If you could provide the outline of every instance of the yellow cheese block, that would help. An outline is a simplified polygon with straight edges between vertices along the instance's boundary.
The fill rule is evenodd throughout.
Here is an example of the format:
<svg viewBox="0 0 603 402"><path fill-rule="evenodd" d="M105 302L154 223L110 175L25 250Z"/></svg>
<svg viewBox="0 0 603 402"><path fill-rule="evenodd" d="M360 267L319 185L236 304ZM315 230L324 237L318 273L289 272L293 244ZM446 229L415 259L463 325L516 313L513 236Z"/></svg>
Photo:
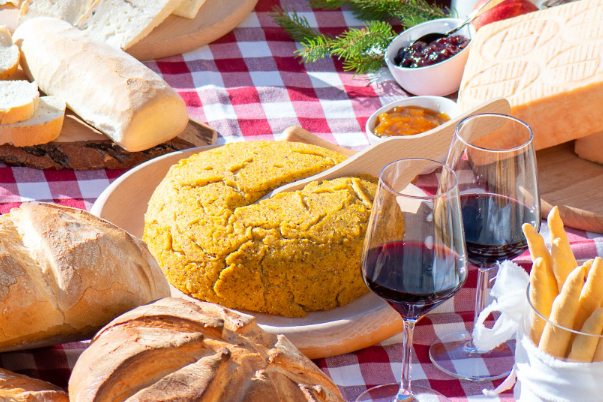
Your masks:
<svg viewBox="0 0 603 402"><path fill-rule="evenodd" d="M513 115L529 124L533 128L535 149L546 148L603 130L603 0L583 0L489 24L479 30L472 42L459 91L458 103L461 110L466 111L494 97L506 97L510 103ZM512 133L508 133L504 136L491 136L483 141L488 145L505 142Z"/></svg>

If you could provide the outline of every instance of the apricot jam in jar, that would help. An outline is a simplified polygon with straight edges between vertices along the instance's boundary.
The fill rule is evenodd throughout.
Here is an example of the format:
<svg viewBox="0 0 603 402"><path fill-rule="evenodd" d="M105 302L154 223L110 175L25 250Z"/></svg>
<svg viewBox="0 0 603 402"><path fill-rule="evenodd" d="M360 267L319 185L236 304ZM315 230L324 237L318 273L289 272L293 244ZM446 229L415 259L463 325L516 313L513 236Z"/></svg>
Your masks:
<svg viewBox="0 0 603 402"><path fill-rule="evenodd" d="M372 133L379 137L400 136L404 136L418 134L432 129L442 124L451 118L445 113L417 106L399 106L380 114L377 120L377 124Z"/></svg>

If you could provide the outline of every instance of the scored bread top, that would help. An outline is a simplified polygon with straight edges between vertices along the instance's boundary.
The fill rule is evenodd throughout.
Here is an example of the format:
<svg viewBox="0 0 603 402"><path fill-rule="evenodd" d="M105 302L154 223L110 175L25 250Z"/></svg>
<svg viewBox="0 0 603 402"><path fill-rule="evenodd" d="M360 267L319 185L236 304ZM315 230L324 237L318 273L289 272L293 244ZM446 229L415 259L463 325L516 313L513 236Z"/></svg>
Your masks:
<svg viewBox="0 0 603 402"><path fill-rule="evenodd" d="M30 82L23 80L8 81L3 79L0 83L0 124L11 124L27 120L33 117L37 109L39 98L38 85L34 82Z"/></svg>

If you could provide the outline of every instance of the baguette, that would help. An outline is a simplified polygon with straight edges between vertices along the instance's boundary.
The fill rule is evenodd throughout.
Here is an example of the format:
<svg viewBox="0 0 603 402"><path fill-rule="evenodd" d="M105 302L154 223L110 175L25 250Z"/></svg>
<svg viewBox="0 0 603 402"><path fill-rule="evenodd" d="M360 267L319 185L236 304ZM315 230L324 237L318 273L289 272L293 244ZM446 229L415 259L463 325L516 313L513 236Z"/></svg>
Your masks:
<svg viewBox="0 0 603 402"><path fill-rule="evenodd" d="M180 96L159 76L133 57L104 43L92 40L72 25L59 19L48 17L36 17L23 22L13 34L14 41L20 46L22 67L29 78L36 81L40 89L47 94L57 96L65 100L68 107L84 120L108 136L116 143L129 152L142 151L172 139L182 132L188 123L188 117L186 105Z"/></svg>
<svg viewBox="0 0 603 402"><path fill-rule="evenodd" d="M33 348L89 338L100 328L115 317L141 304L170 295L169 286L160 269L143 242L110 223L82 210L51 204L25 204L0 217L0 312L0 352Z"/></svg>
<svg viewBox="0 0 603 402"><path fill-rule="evenodd" d="M44 96L39 99L38 106L33 116L29 119L16 123L0 125L0 144L11 144L15 146L30 146L47 143L55 139L60 135L64 119L66 104L62 99L51 96Z"/></svg>

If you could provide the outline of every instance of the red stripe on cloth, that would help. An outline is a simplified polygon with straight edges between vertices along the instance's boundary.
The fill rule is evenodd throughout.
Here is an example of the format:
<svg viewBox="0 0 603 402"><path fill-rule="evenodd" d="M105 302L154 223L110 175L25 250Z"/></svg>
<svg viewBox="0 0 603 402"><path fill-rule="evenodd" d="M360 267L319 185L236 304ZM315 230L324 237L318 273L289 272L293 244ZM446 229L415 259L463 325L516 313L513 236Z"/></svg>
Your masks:
<svg viewBox="0 0 603 402"><path fill-rule="evenodd" d="M261 104L261 102L257 88L253 87L246 87L244 88L231 88L227 90L230 98L230 103L233 105L238 105Z"/></svg>
<svg viewBox="0 0 603 402"><path fill-rule="evenodd" d="M0 206L0 214L5 214L9 213L11 209L19 207L23 203L19 202L11 202L7 203L2 203Z"/></svg>
<svg viewBox="0 0 603 402"><path fill-rule="evenodd" d="M254 120L238 119L240 129L243 135L247 137L252 137L262 135L266 135L273 134L271 126L267 120Z"/></svg>
<svg viewBox="0 0 603 402"><path fill-rule="evenodd" d="M284 1L282 2L278 0L262 0L258 2L255 8L256 13L257 12L272 12L274 6L284 7L285 5L286 4L281 5L281 3L285 3ZM288 5L291 2L287 2Z"/></svg>
<svg viewBox="0 0 603 402"><path fill-rule="evenodd" d="M300 127L301 127L308 131L312 133L330 133L331 131L327 121L323 118L312 118L298 117Z"/></svg>
<svg viewBox="0 0 603 402"><path fill-rule="evenodd" d="M16 180L13 171L14 170L10 167L0 167L0 183L16 183Z"/></svg>
<svg viewBox="0 0 603 402"><path fill-rule="evenodd" d="M69 367L65 353L61 345L56 345L56 346L38 349L34 355L34 359L38 368L38 372L36 378L52 383L66 390L71 370ZM41 369L42 366L45 369Z"/></svg>
<svg viewBox="0 0 603 402"><path fill-rule="evenodd" d="M73 182L77 182L77 178L74 171L66 169L60 170L44 170L43 172L45 177L48 182L57 182L62 181Z"/></svg>
<svg viewBox="0 0 603 402"><path fill-rule="evenodd" d="M215 62L218 69L221 73L236 72L238 73L243 72L247 73L249 70L246 64L244 59L240 58L229 58L227 59L216 59Z"/></svg>

